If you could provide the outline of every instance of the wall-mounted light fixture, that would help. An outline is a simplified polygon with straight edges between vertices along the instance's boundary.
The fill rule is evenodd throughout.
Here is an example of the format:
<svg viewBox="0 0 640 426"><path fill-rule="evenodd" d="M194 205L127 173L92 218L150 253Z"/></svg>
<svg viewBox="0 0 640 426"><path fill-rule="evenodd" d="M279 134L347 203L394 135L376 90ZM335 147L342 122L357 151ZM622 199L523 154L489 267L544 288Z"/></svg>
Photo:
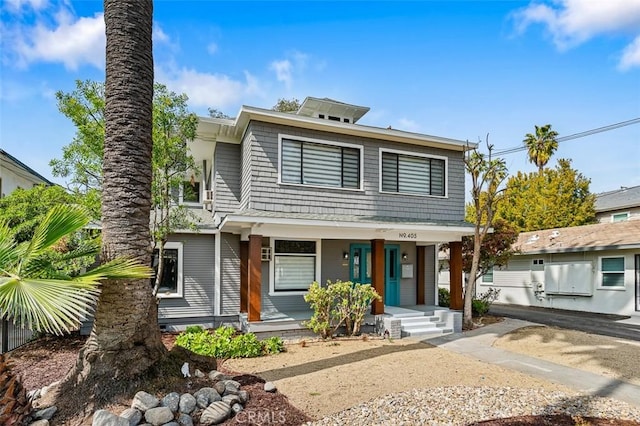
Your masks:
<svg viewBox="0 0 640 426"><path fill-rule="evenodd" d="M406 252L403 252L402 255L402 260L405 261L408 259L408 256Z"/></svg>
<svg viewBox="0 0 640 426"><path fill-rule="evenodd" d="M343 258L344 260L348 260L349 258L349 253L346 251L344 251L343 254Z"/></svg>

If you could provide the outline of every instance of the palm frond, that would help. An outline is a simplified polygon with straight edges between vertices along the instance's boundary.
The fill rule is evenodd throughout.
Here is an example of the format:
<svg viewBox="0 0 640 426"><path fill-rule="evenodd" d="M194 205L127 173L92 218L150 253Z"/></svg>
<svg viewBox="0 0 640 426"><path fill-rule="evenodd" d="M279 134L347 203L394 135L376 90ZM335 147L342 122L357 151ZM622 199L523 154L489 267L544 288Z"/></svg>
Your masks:
<svg viewBox="0 0 640 426"><path fill-rule="evenodd" d="M118 258L101 265L72 279L75 281L81 281L87 283L97 283L102 280L111 279L142 279L151 278L153 272L151 268L140 264L136 260L125 258Z"/></svg>
<svg viewBox="0 0 640 426"><path fill-rule="evenodd" d="M0 306L2 310L2 314L19 324L37 331L59 334L71 331L77 327L83 318L93 310L99 294L99 290L95 284L77 281L42 279L20 279L16 277L2 278L0 280Z"/></svg>
<svg viewBox="0 0 640 426"><path fill-rule="evenodd" d="M15 264L18 259L15 241L13 237L13 233L6 222L0 220L0 270L11 269L11 265Z"/></svg>
<svg viewBox="0 0 640 426"><path fill-rule="evenodd" d="M79 206L63 205L58 205L50 210L43 221L38 226L35 230L33 237L25 253L26 261L38 256L55 244L64 237L79 230L89 222L90 218L85 209Z"/></svg>

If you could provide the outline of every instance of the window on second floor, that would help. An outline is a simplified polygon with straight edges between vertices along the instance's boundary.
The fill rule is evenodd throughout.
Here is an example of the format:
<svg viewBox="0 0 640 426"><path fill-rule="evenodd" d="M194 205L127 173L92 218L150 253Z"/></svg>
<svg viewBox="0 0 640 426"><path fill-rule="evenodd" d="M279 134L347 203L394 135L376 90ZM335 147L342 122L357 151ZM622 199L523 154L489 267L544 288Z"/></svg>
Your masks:
<svg viewBox="0 0 640 426"><path fill-rule="evenodd" d="M381 149L381 179L380 191L386 192L446 197L447 160L443 157L428 156Z"/></svg>
<svg viewBox="0 0 640 426"><path fill-rule="evenodd" d="M629 212L625 212L623 213L616 213L611 215L611 222L619 222L626 221L628 220L630 215Z"/></svg>
<svg viewBox="0 0 640 426"><path fill-rule="evenodd" d="M282 137L280 147L280 178L282 183L301 184L315 186L354 189L360 189L361 171L361 147L353 145L339 144L326 144L319 141L303 140Z"/></svg>

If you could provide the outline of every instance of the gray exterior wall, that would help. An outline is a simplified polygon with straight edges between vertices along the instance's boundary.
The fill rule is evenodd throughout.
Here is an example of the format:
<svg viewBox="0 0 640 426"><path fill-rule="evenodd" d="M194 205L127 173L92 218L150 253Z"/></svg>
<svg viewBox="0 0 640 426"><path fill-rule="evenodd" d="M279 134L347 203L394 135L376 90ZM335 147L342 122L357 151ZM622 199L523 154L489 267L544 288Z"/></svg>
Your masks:
<svg viewBox="0 0 640 426"><path fill-rule="evenodd" d="M328 279L334 282L338 280L345 281L349 281L349 260L343 260L343 252L349 252L351 240L322 240L322 255L321 284L324 285Z"/></svg>
<svg viewBox="0 0 640 426"><path fill-rule="evenodd" d="M220 249L221 255L220 264L221 272L220 276L221 282L221 315L227 315L238 314L240 306L240 236L227 233L218 234L221 239Z"/></svg>
<svg viewBox="0 0 640 426"><path fill-rule="evenodd" d="M337 134L258 122L253 122L249 125L242 147L243 162L242 167L242 208L293 213L304 213L396 217L426 220L449 221L462 221L464 217L464 172L463 153L459 152ZM364 177L363 190L359 191L338 189L309 187L285 184L278 185L278 134L362 145L364 149L364 161L361 169ZM397 149L448 157L447 198L404 195L379 193L379 148Z"/></svg>
<svg viewBox="0 0 640 426"><path fill-rule="evenodd" d="M212 317L214 313L214 274L215 236L211 235L185 234L174 234L169 238L169 242L183 242L183 298L164 298L160 300L159 311L159 317L165 324L167 319L207 317Z"/></svg>
<svg viewBox="0 0 640 426"><path fill-rule="evenodd" d="M241 146L236 144L222 143L216 143L216 147L214 157L214 172L213 189L215 190L214 205L214 211L223 212L232 212L238 210L240 206L241 194Z"/></svg>

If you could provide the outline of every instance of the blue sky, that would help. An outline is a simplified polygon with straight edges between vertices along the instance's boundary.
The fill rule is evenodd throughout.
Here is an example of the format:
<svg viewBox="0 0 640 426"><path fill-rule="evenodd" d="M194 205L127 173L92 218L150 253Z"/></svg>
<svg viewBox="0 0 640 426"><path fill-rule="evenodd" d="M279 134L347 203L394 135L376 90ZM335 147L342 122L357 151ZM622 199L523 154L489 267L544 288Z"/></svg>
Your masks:
<svg viewBox="0 0 640 426"><path fill-rule="evenodd" d="M640 118L640 0L544 0L540 1L490 1L336 2L156 1L154 15L154 52L156 80L190 96L190 109L203 116L211 106L234 116L242 104L270 108L280 98L328 97L372 108L361 123L477 142L488 134L497 150L520 146L525 134L534 131L534 125L551 124L561 137L617 123ZM61 156L61 149L73 139L75 128L57 109L55 91L72 91L76 79L104 80L104 26L101 1L1 0L0 146L48 178L52 176L48 162ZM556 158L572 158L574 167L592 180L591 191L596 192L640 184L640 121L632 125L561 143ZM535 170L522 151L505 156L510 172Z"/></svg>

